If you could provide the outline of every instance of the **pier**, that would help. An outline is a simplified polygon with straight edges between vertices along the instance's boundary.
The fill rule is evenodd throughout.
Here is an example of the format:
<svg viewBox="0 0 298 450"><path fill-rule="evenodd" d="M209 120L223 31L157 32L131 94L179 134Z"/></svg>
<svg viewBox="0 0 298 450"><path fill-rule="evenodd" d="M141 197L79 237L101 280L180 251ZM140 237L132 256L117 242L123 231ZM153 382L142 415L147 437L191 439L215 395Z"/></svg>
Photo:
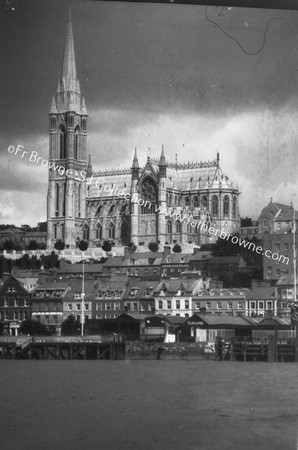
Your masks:
<svg viewBox="0 0 298 450"><path fill-rule="evenodd" d="M110 340L105 339L104 341L99 340L99 337L91 337L77 338L73 337L57 338L36 338L28 337L21 339L6 338L0 342L0 359L5 360L11 359L44 360L118 360L125 359L126 349L125 337L116 335L118 336L112 336Z"/></svg>
<svg viewBox="0 0 298 450"><path fill-rule="evenodd" d="M222 361L245 361L243 362L252 361L275 362L298 362L298 360L295 343L279 343L274 336L268 336L270 337L262 342L253 343L249 341L233 342L227 343L223 342L219 342L216 347L217 358Z"/></svg>

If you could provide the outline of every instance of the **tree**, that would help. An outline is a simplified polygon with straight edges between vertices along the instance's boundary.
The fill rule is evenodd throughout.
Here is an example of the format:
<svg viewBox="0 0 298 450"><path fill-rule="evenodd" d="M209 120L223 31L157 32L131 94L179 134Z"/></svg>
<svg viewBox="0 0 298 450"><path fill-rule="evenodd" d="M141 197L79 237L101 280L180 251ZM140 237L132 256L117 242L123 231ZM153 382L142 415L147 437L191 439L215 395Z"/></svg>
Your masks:
<svg viewBox="0 0 298 450"><path fill-rule="evenodd" d="M88 242L84 240L81 240L78 245L78 248L82 251L86 251L88 248Z"/></svg>
<svg viewBox="0 0 298 450"><path fill-rule="evenodd" d="M64 336L69 336L78 335L80 332L80 321L73 316L74 315L69 315L63 322L61 328L61 334Z"/></svg>
<svg viewBox="0 0 298 450"><path fill-rule="evenodd" d="M214 256L238 256L240 251L240 247L229 240L218 238L214 246ZM235 235L238 239L240 237L236 235Z"/></svg>
<svg viewBox="0 0 298 450"><path fill-rule="evenodd" d="M152 252L157 252L159 247L159 246L157 242L150 242L148 245L149 250Z"/></svg>
<svg viewBox="0 0 298 450"><path fill-rule="evenodd" d="M6 250L12 250L14 246L13 241L11 239L7 239L7 241L6 239L3 245L3 248Z"/></svg>
<svg viewBox="0 0 298 450"><path fill-rule="evenodd" d="M40 232L46 232L47 230L47 222L39 222L37 227Z"/></svg>
<svg viewBox="0 0 298 450"><path fill-rule="evenodd" d="M20 228L24 231L26 232L30 232L33 231L31 227L32 226L30 226L26 224L23 225L22 224Z"/></svg>
<svg viewBox="0 0 298 450"><path fill-rule="evenodd" d="M54 246L59 252L65 248L65 244L63 240L62 242L62 239L58 239L55 244Z"/></svg>
<svg viewBox="0 0 298 450"><path fill-rule="evenodd" d="M109 241L104 241L102 245L102 249L107 252L111 251L112 246L111 245Z"/></svg>
<svg viewBox="0 0 298 450"><path fill-rule="evenodd" d="M137 247L135 243L132 242L127 245L127 246L130 252L133 253L136 251Z"/></svg>
<svg viewBox="0 0 298 450"><path fill-rule="evenodd" d="M27 334L35 336L46 336L50 334L46 326L44 325L38 320L27 319L22 322L19 330L21 334Z"/></svg>
<svg viewBox="0 0 298 450"><path fill-rule="evenodd" d="M241 227L249 227L253 226L253 223L251 218L247 217L243 218L241 218Z"/></svg>
<svg viewBox="0 0 298 450"><path fill-rule="evenodd" d="M38 249L38 244L36 240L30 240L28 247L28 250L34 250Z"/></svg>
<svg viewBox="0 0 298 450"><path fill-rule="evenodd" d="M172 251L175 253L181 253L181 249L182 250L180 245L177 243L173 246Z"/></svg>

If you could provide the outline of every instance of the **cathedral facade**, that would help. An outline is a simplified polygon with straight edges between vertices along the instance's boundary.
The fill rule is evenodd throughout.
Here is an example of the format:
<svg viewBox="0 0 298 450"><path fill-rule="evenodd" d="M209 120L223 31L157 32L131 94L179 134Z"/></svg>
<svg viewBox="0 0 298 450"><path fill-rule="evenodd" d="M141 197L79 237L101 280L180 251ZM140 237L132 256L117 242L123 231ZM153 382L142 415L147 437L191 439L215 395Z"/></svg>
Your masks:
<svg viewBox="0 0 298 450"><path fill-rule="evenodd" d="M106 239L120 245L159 242L163 244L182 243L190 242L200 244L216 241L216 237L208 233L207 226L230 233L238 232L240 225L238 200L239 191L221 171L218 154L215 161L184 163L170 162L166 160L163 147L158 160L147 157L140 166L136 149L131 168L96 171L92 171L91 158L87 161L86 149L87 131L87 110L76 73L76 68L71 17L69 15L61 74L56 95L52 101L49 117L50 128L49 151L49 174L47 208L47 246L52 249L57 239L62 239L68 248L75 248L82 239L88 241L90 247L100 246ZM206 228L194 225L207 224Z"/></svg>

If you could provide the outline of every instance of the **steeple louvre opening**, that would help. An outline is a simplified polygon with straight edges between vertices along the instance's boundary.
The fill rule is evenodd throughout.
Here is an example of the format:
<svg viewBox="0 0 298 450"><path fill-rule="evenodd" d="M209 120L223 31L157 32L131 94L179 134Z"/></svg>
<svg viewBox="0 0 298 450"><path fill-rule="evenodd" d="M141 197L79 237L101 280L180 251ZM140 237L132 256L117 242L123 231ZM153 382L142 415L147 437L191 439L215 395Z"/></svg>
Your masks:
<svg viewBox="0 0 298 450"><path fill-rule="evenodd" d="M65 159L66 157L66 136L65 129L63 125L60 125L59 128L59 158L61 159Z"/></svg>

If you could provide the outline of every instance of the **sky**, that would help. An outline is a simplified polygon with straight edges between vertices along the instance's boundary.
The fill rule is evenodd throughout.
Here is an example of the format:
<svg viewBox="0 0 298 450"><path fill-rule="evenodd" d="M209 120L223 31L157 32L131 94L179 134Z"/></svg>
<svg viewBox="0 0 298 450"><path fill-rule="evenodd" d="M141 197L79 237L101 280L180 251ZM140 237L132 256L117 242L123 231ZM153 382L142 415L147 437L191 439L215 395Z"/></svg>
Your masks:
<svg viewBox="0 0 298 450"><path fill-rule="evenodd" d="M298 11L163 4L103 2L87 0L71 0L77 72L88 113L87 153L91 155L93 169L130 168L136 147L141 165L145 163L149 147L151 157L159 157L163 144L167 160L174 161L177 152L178 162L214 160L219 151L221 169L240 189L240 215L256 219L271 199L298 207L297 189L298 109ZM46 219L47 169L19 154L9 153L9 145L20 146L30 154L34 149L42 159L48 159L48 115L52 98L55 94L61 70L69 2L62 0L11 0L0 4L1 31L0 44L1 65L0 80L1 115L0 126L0 223L28 224L33 226Z"/></svg>

